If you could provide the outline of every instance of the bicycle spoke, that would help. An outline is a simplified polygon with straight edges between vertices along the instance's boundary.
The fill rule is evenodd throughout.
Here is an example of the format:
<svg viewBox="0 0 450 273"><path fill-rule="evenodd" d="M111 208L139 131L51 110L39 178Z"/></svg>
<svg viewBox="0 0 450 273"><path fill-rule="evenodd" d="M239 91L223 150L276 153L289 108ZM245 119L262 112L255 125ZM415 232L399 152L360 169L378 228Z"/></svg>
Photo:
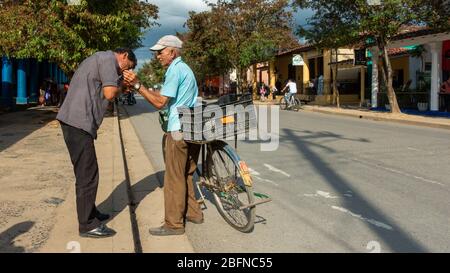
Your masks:
<svg viewBox="0 0 450 273"><path fill-rule="evenodd" d="M227 217L234 225L242 227L246 226L248 223L248 219L250 212L249 208L242 210L239 208L242 206L248 204L248 202L244 204L241 200L247 200L247 194L241 177L239 171L232 160L222 151L216 149L211 157L213 165L212 174L219 185L217 185L221 190L217 193L224 211L228 215Z"/></svg>

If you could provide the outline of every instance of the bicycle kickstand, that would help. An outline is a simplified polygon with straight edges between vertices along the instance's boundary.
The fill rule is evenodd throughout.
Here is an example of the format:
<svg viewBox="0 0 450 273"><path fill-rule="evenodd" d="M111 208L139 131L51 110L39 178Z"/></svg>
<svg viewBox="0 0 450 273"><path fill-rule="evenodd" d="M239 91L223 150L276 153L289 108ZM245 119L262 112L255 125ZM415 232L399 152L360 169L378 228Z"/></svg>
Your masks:
<svg viewBox="0 0 450 273"><path fill-rule="evenodd" d="M198 191L200 195L200 199L197 200L197 202L201 205L199 206L203 205L206 210L207 208L205 200L205 197L202 192L200 185L200 184L204 184L204 181L201 181L205 178L200 178L200 181L199 181L195 183Z"/></svg>

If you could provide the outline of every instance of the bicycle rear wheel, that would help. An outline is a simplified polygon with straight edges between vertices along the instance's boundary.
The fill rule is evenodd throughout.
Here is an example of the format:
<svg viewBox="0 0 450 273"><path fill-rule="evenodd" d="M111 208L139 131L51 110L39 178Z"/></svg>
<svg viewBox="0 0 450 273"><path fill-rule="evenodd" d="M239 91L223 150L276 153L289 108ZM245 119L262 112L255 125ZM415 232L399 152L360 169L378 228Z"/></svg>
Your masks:
<svg viewBox="0 0 450 273"><path fill-rule="evenodd" d="M284 97L280 99L279 105L281 110L286 110L288 105L287 101Z"/></svg>
<svg viewBox="0 0 450 273"><path fill-rule="evenodd" d="M296 110L296 111L300 111L299 110L301 106L301 101L297 98L294 99L295 106L294 106Z"/></svg>
<svg viewBox="0 0 450 273"><path fill-rule="evenodd" d="M249 206L255 202L251 183L252 181L245 162L241 161L234 149L226 143L221 141L217 141L209 145L208 156L208 176L216 186L217 189L212 192L215 200L217 209L226 222L236 229L242 232L247 233L252 231L254 227L255 211L255 206Z"/></svg>

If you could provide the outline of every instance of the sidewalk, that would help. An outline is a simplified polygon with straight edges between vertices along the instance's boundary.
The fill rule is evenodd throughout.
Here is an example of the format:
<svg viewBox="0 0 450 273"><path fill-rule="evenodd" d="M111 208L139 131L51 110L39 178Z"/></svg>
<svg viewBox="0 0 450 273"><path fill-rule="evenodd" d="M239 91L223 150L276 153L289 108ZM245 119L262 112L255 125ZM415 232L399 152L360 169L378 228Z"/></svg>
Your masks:
<svg viewBox="0 0 450 273"><path fill-rule="evenodd" d="M57 109L48 107L37 108L0 115L0 192L0 252L39 252L62 253L74 252L133 253L140 249L144 252L194 252L186 235L162 237L153 237L148 232L148 228L161 225L164 212L162 188L157 177L161 172L156 173L148 159L128 118L124 115L121 124L133 201L129 203L128 184L124 163L117 116L105 117L95 142L100 174L100 178L96 204L101 211L113 215L106 224L118 232L114 237L101 239L79 238L75 201L75 180L72 167L59 124L56 120ZM137 236L133 239L133 231L138 231ZM134 218L137 225L132 225Z"/></svg>
<svg viewBox="0 0 450 273"><path fill-rule="evenodd" d="M304 105L303 104L300 111L307 111L328 114L340 115L357 118L373 120L378 121L383 121L400 123L413 125L430 127L434 128L449 129L450 131L450 118L430 117L418 115L406 114L394 114L387 112L379 112L357 107L347 108L343 107L341 108L337 108L333 106ZM267 102L263 102L255 101L254 104L257 105L277 105L278 103L274 101Z"/></svg>
<svg viewBox="0 0 450 273"><path fill-rule="evenodd" d="M58 207L65 203L68 192L73 184L73 173L58 123L54 121L56 114L56 108L47 107L43 108L36 108L25 111L0 114L0 248L0 252L35 252L45 243L55 223Z"/></svg>
<svg viewBox="0 0 450 273"><path fill-rule="evenodd" d="M155 227L163 224L164 216L164 206L163 191L161 183L157 176L163 177L163 171L157 171L148 158L125 110L119 105L121 116L121 127L122 135L125 147L126 158L128 166L133 202L135 205L135 211L140 237L140 244L144 253L190 253L194 252L193 248L186 235L172 236L151 236L148 231L150 227ZM156 149L162 149L159 145Z"/></svg>
<svg viewBox="0 0 450 273"><path fill-rule="evenodd" d="M98 132L98 137L95 143L98 162L100 179L96 203L100 211L110 214L111 218L106 224L118 233L113 237L101 239L81 238L78 234L78 226L75 201L75 184L72 166L69 160L67 163L70 170L65 174L69 177L70 183L65 202L57 209L55 217L56 222L45 245L38 252L46 252L56 253L67 252L76 252L91 253L95 252L106 253L113 253L120 252L130 253L134 252L134 245L128 200L127 189L119 135L119 130L116 117L105 117L105 118ZM69 159L67 149L64 145L64 150L65 156Z"/></svg>

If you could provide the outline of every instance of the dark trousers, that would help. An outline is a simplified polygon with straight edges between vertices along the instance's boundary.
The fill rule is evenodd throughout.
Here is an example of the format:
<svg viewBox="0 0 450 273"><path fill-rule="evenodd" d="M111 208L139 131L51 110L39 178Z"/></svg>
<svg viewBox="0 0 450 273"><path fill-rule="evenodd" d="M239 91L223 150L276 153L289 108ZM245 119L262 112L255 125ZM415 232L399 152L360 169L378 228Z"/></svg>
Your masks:
<svg viewBox="0 0 450 273"><path fill-rule="evenodd" d="M79 227L79 232L87 232L99 226L100 222L96 217L97 210L95 204L99 178L99 174L93 136L82 130L63 123L61 123L61 126L65 142L68 149L73 166L76 179L76 202Z"/></svg>

